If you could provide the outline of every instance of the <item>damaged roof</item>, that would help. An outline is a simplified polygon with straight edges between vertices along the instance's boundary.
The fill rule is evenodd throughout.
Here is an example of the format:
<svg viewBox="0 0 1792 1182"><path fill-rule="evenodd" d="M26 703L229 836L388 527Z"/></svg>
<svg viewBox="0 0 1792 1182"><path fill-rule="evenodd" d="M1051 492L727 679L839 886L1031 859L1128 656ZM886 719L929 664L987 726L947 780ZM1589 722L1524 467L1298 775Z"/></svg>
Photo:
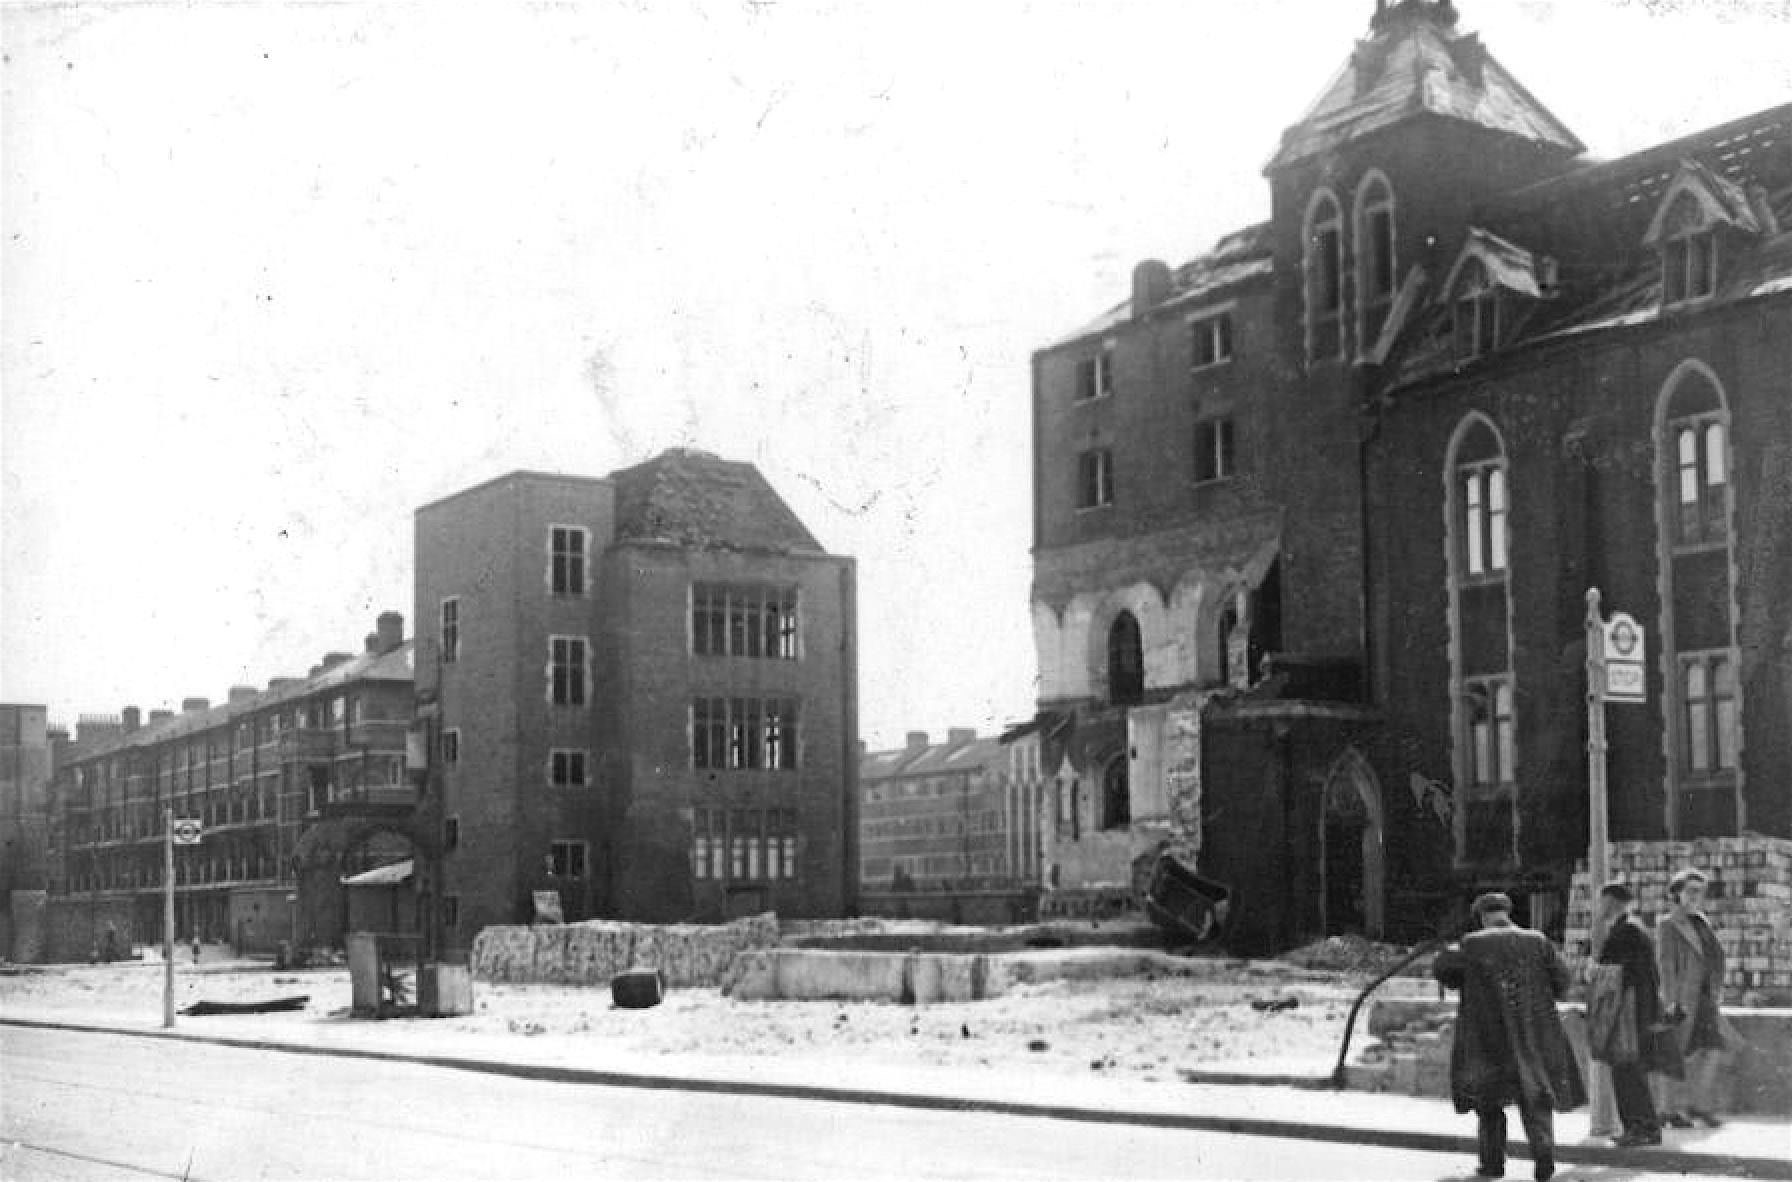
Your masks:
<svg viewBox="0 0 1792 1182"><path fill-rule="evenodd" d="M643 463L611 474L616 491L616 535L619 541L660 542L695 548L792 553L823 553L822 547L754 465L722 459L705 451L673 448Z"/></svg>
<svg viewBox="0 0 1792 1182"><path fill-rule="evenodd" d="M1301 160L1332 151L1357 138L1424 114L1460 121L1575 156L1585 151L1582 142L1489 53L1476 35L1455 33L1456 11L1448 0L1404 0L1376 14L1373 35L1362 43L1305 115L1284 133L1280 147L1264 171L1272 172Z"/></svg>
<svg viewBox="0 0 1792 1182"><path fill-rule="evenodd" d="M1454 268L1434 286L1402 330L1388 361L1388 379L1396 387L1471 368L1486 359L1459 360L1455 355L1449 292L1462 259L1474 256L1503 271L1510 297L1503 306L1500 342L1491 356L1586 333L1646 324L1681 314L1679 307L1665 309L1659 231L1662 210L1690 188L1712 210L1709 223L1729 235L1720 249L1716 289L1700 306L1720 305L1792 292L1792 103L1511 194L1482 213L1496 230L1472 229ZM1543 283L1545 257L1559 276L1554 284Z"/></svg>
<svg viewBox="0 0 1792 1182"><path fill-rule="evenodd" d="M1271 223L1262 222L1231 232L1218 240L1212 250L1175 268L1169 297L1152 308L1154 312L1186 306L1210 299L1253 279L1270 276L1273 271ZM1045 347L1049 349L1108 331L1135 318L1130 296L1083 326Z"/></svg>

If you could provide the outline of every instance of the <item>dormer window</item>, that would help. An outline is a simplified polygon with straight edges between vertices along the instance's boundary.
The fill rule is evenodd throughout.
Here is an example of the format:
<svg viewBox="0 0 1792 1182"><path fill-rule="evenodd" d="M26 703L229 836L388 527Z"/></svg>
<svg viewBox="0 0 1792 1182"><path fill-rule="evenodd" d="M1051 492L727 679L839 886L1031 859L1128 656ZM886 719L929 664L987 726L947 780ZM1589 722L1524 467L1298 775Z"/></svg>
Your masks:
<svg viewBox="0 0 1792 1182"><path fill-rule="evenodd" d="M1309 207L1306 223L1304 265L1307 324L1307 355L1310 362L1337 359L1343 354L1343 240L1341 212L1337 201L1329 191L1321 190L1314 197Z"/></svg>
<svg viewBox="0 0 1792 1182"><path fill-rule="evenodd" d="M1762 211L1739 184L1694 160L1684 160L1666 188L1643 243L1660 251L1662 270L1662 301L1664 308L1710 298L1717 291L1722 240L1737 242L1772 229L1772 210Z"/></svg>
<svg viewBox="0 0 1792 1182"><path fill-rule="evenodd" d="M1453 331L1456 358L1464 360L1482 356L1493 351L1499 344L1501 308L1498 288L1490 282L1485 266L1477 260L1472 260L1460 269L1453 297Z"/></svg>
<svg viewBox="0 0 1792 1182"><path fill-rule="evenodd" d="M1667 231L1661 243L1663 275L1663 303L1669 305L1706 298L1715 291L1717 274L1717 247L1715 231L1706 226L1703 212L1696 199L1689 194L1683 194L1675 202L1666 219Z"/></svg>

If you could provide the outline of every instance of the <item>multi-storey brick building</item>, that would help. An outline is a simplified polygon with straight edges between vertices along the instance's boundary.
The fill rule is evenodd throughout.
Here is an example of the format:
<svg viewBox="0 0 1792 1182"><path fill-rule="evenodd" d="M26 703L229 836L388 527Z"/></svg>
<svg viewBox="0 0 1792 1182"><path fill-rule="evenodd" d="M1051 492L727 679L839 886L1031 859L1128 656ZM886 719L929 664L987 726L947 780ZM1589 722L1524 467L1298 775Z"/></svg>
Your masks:
<svg viewBox="0 0 1792 1182"><path fill-rule="evenodd" d="M1063 887L1130 886L1159 849L1175 848L1236 888L1234 934L1243 942L1281 943L1322 929L1411 930L1432 925L1444 900L1476 885L1501 885L1535 898L1540 923L1560 918L1570 858L1586 844L1580 633L1582 593L1592 583L1658 633L1649 707L1613 714L1614 836L1789 829L1786 664L1787 506L1789 261L1784 234L1792 149L1784 107L1616 162L1589 164L1579 140L1458 23L1449 0L1377 3L1368 34L1308 113L1286 132L1267 168L1271 216L1182 267L1140 263L1130 299L1034 358L1035 515L1033 613L1041 676L1039 730L1056 783L1054 872Z"/></svg>
<svg viewBox="0 0 1792 1182"><path fill-rule="evenodd" d="M402 637L402 615L382 614L362 653L329 653L306 677L276 679L264 690L239 685L216 707L205 698L187 698L180 711L125 709L119 717L84 717L58 756L51 785L46 955L53 960L85 956L102 944L108 926L119 946L160 939L162 921L164 811L203 823L203 841L176 849L176 923L181 936L230 942L242 950L268 951L284 940L299 946L339 944L347 917L340 877L409 854L404 832L379 833L361 824L369 816L405 817L416 800L416 786L405 765L412 710L411 646Z"/></svg>
<svg viewBox="0 0 1792 1182"><path fill-rule="evenodd" d="M45 706L0 703L0 956L17 961L35 960L39 941L39 914L47 876L46 857L48 822L47 788L50 775L50 741Z"/></svg>
<svg viewBox="0 0 1792 1182"><path fill-rule="evenodd" d="M443 921L448 942L466 944L482 925L528 920L541 891L553 894L565 918L708 919L769 908L791 915L833 915L850 909L856 877L856 767L855 570L851 559L826 554L754 467L691 451L672 451L603 479L515 472L425 506L416 513L416 605L433 626L418 638L419 700L433 730L443 829Z"/></svg>
<svg viewBox="0 0 1792 1182"><path fill-rule="evenodd" d="M931 744L926 732L911 732L903 749L866 753L860 764L860 901L864 913L946 919L955 922L1019 922L1036 916L1042 861L1037 767L1029 758L1037 747L977 736L974 730L953 728L943 744Z"/></svg>

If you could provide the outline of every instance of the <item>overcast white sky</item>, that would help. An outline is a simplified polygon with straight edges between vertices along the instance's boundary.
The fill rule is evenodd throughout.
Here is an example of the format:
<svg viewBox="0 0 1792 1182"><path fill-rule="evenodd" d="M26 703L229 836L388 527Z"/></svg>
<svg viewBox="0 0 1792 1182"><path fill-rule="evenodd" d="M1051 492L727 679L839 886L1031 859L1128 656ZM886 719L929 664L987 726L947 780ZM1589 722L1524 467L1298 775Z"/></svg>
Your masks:
<svg viewBox="0 0 1792 1182"><path fill-rule="evenodd" d="M12 5L0 10L4 45L0 287L0 699L49 703L52 719L166 705L305 670L327 649L356 648L380 609L411 611L411 510L427 500L516 467L600 474L679 444L756 462L828 547L860 559L862 731L876 747L912 728L991 727L1031 713L1029 352L1121 297L1138 258L1184 259L1268 210L1261 164L1366 30L1373 0L1143 0L629 3L517 6L232 5ZM1461 0L1463 23L1604 157L1792 99L1792 0Z"/></svg>

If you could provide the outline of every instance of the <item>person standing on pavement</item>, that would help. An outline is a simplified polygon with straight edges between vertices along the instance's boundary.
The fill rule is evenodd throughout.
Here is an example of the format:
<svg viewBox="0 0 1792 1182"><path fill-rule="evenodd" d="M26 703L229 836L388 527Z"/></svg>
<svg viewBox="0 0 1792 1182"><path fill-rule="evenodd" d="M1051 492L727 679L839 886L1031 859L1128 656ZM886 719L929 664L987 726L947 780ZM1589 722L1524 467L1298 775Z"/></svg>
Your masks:
<svg viewBox="0 0 1792 1182"><path fill-rule="evenodd" d="M1471 909L1482 928L1437 955L1432 972L1445 987L1461 991L1451 1057L1451 1096L1458 1112L1477 1114L1479 1177L1499 1178L1504 1176L1506 1145L1506 1105L1517 1106L1539 1182L1551 1178L1554 1171L1553 1111L1567 1111L1586 1103L1584 1085L1555 1005L1569 987L1569 970L1559 951L1542 934L1517 926L1511 919L1512 901L1501 892L1478 896Z"/></svg>
<svg viewBox="0 0 1792 1182"><path fill-rule="evenodd" d="M1628 884L1615 881L1603 886L1600 896L1600 921L1608 929L1597 958L1599 964L1619 967L1631 1011L1634 1056L1626 1060L1608 1060L1615 1099L1622 1130L1614 1140L1621 1148L1661 1144L1660 1125L1649 1086L1648 1073L1653 1066L1648 1030L1661 1020L1660 985L1653 942L1646 928L1634 917L1634 892Z"/></svg>
<svg viewBox="0 0 1792 1182"><path fill-rule="evenodd" d="M1729 1029L1719 1009L1725 973L1725 954L1703 909L1709 879L1698 869L1685 869L1670 879L1667 892L1672 908L1659 926L1658 960L1663 1000L1676 1027L1685 1064L1683 1081L1658 1074L1663 1124L1681 1128L1692 1127L1695 1120L1717 1128L1717 1077L1723 1055L1730 1045Z"/></svg>

